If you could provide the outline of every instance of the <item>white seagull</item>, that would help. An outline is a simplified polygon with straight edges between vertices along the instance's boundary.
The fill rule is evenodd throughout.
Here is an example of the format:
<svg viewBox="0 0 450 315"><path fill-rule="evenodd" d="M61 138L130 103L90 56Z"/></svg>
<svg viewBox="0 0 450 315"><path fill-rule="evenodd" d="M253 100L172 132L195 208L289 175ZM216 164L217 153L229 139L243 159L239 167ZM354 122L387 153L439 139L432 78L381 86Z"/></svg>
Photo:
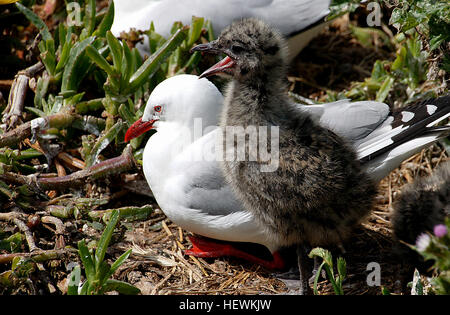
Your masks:
<svg viewBox="0 0 450 315"><path fill-rule="evenodd" d="M203 17L212 22L214 33L218 34L235 20L250 17L256 17L261 19L280 30L289 39L288 43L291 57L295 57L309 42L313 38L320 33L327 23L324 18L329 14L330 0L230 0L226 1L218 0L114 0L114 20L111 30L114 35L118 37L122 31L128 32L132 27L138 30L148 30L153 20L156 32L166 38L170 36L173 23L179 21L186 25L191 24L192 16ZM148 53L148 38L144 37L144 44L137 46L141 54Z"/></svg>
<svg viewBox="0 0 450 315"><path fill-rule="evenodd" d="M214 152L218 133L221 134L218 124L224 97L209 80L192 75L178 75L165 80L154 89L146 105L144 115L128 129L125 138L126 142L153 128L158 131L147 141L143 157L143 168L146 179L159 205L168 218L181 227L193 233L212 239L233 242L246 242L260 244L266 247L274 255L271 260L254 256L227 243L201 238L192 237L193 249L185 253L201 257L217 257L227 255L246 259L272 269L280 269L284 267L279 245L271 243L250 212L245 210L224 179L219 162L215 158ZM299 110L308 112L319 122L350 142L355 148L359 158L372 178L379 181L406 159L450 133L450 124L438 127L434 125L450 116L450 95L415 104L393 112L386 104L373 101L352 102L345 100L319 105L298 105Z"/></svg>

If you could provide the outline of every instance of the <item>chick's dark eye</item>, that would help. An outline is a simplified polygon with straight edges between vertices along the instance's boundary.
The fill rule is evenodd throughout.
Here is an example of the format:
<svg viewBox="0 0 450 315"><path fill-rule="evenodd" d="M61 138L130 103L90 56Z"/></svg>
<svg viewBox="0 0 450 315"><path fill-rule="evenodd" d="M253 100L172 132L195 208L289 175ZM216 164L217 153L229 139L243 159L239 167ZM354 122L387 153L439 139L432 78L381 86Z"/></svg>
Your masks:
<svg viewBox="0 0 450 315"><path fill-rule="evenodd" d="M242 46L236 45L232 45L231 49L233 53L240 53L244 51L245 50Z"/></svg>
<svg viewBox="0 0 450 315"><path fill-rule="evenodd" d="M154 111L157 112L161 112L161 108L162 110L161 106L154 106Z"/></svg>

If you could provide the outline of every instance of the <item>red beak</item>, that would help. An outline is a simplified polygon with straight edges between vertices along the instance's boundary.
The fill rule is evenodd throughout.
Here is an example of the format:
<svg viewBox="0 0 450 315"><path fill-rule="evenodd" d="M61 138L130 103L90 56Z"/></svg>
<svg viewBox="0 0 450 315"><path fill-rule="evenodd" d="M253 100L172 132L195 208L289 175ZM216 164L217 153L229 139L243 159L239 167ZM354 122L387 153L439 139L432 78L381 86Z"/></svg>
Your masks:
<svg viewBox="0 0 450 315"><path fill-rule="evenodd" d="M210 53L214 54L225 53L227 56L222 60L201 74L199 78L207 77L216 74L222 73L226 73L225 70L232 68L235 64L235 57L230 51L226 49L218 48L217 41L213 41L205 44L201 44L191 48L190 52L196 51L204 53Z"/></svg>
<svg viewBox="0 0 450 315"><path fill-rule="evenodd" d="M200 75L200 78L207 77L215 74L220 73L227 69L232 68L235 64L234 60L228 56L226 56L226 57L205 71Z"/></svg>
<svg viewBox="0 0 450 315"><path fill-rule="evenodd" d="M127 142L141 135L149 130L153 128L153 124L158 120L151 120L146 122L142 122L142 118L138 120L130 126L125 135L125 142Z"/></svg>

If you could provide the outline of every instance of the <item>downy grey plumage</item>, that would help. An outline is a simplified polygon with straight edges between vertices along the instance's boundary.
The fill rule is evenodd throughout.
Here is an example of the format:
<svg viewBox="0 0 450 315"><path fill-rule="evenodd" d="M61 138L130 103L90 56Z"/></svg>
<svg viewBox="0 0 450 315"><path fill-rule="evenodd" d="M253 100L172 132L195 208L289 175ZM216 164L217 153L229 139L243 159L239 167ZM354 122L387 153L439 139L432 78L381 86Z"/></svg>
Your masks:
<svg viewBox="0 0 450 315"><path fill-rule="evenodd" d="M414 245L419 235L425 232L433 232L434 226L444 223L446 217L450 216L450 161L447 161L434 170L430 176L419 178L412 183L405 186L400 196L394 204L394 208L391 219L395 237L405 243Z"/></svg>
<svg viewBox="0 0 450 315"><path fill-rule="evenodd" d="M310 115L297 109L287 96L285 82L287 62L287 51L285 41L280 33L258 19L246 19L235 23L224 30L217 40L205 45L197 46L196 51L224 53L229 57L213 69L205 71L204 76L220 72L231 75L233 79L227 89L221 120L221 127L225 130L227 126L240 126L246 128L250 126L279 126L279 166L274 172L261 172L262 161L224 161L222 164L225 176L247 209L255 215L262 229L266 229L273 239L286 246L297 245L301 285L300 293L311 292L307 282L311 272L310 260L307 255L311 247L338 245L350 237L352 231L366 216L370 211L376 191L375 185L362 169L351 146L333 132L317 124ZM257 156L252 150L247 141L245 149L249 156Z"/></svg>

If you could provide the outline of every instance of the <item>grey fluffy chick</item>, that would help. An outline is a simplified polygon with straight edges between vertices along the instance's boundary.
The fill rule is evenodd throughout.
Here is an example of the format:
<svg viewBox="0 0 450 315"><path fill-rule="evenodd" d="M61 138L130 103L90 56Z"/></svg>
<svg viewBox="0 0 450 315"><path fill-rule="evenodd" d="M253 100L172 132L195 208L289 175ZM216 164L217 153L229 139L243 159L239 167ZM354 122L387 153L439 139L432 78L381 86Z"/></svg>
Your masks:
<svg viewBox="0 0 450 315"><path fill-rule="evenodd" d="M216 41L198 46L192 50L213 53L226 53L226 58L201 75L206 76L219 73L231 75L233 79L228 86L221 122L221 127L232 126L279 126L279 166L274 172L261 172L262 161L223 161L223 167L225 176L247 209L252 212L274 241L285 246L297 245L297 251L300 275L300 294L311 293L308 281L312 271L311 260L307 256L311 247L339 245L350 237L352 231L366 216L370 211L376 191L375 185L362 170L353 150L346 142L331 131L315 123L308 113L298 111L287 96L285 83L287 63L287 51L285 41L279 32L258 19L246 19L234 23L224 30ZM247 140L245 149L249 156L254 153Z"/></svg>
<svg viewBox="0 0 450 315"><path fill-rule="evenodd" d="M428 232L432 233L435 225L444 223L446 217L450 216L450 161L444 163L434 170L432 175L418 179L404 188L400 196L394 204L394 208L391 219L395 237L400 240L408 244L415 244L417 238L421 233Z"/></svg>

